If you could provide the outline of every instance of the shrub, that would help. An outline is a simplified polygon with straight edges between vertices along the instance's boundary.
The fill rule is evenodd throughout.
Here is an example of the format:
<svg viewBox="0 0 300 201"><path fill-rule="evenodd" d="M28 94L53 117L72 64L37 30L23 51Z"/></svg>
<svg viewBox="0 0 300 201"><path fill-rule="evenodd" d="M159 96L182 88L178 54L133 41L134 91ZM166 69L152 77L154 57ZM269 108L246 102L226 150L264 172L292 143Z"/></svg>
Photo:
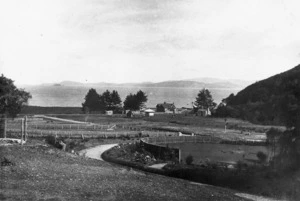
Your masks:
<svg viewBox="0 0 300 201"><path fill-rule="evenodd" d="M263 163L266 161L267 157L267 155L261 151L259 151L259 153L258 151L256 155L260 162Z"/></svg>
<svg viewBox="0 0 300 201"><path fill-rule="evenodd" d="M45 140L46 142L47 143L51 145L55 146L56 142L56 140L55 136L51 135L48 135Z"/></svg>
<svg viewBox="0 0 300 201"><path fill-rule="evenodd" d="M246 166L247 168L247 164L240 160L238 160L236 166L236 168L238 172L242 171Z"/></svg>
<svg viewBox="0 0 300 201"><path fill-rule="evenodd" d="M188 155L185 160L185 161L187 165L191 165L193 161L193 156L192 155Z"/></svg>
<svg viewBox="0 0 300 201"><path fill-rule="evenodd" d="M48 135L45 140L46 142L47 143L57 148L61 148L63 147L59 144L59 140L57 139L56 138L56 137L52 135Z"/></svg>
<svg viewBox="0 0 300 201"><path fill-rule="evenodd" d="M67 146L69 150L70 150L74 149L77 145L78 143L75 142L77 141L72 141L68 143Z"/></svg>

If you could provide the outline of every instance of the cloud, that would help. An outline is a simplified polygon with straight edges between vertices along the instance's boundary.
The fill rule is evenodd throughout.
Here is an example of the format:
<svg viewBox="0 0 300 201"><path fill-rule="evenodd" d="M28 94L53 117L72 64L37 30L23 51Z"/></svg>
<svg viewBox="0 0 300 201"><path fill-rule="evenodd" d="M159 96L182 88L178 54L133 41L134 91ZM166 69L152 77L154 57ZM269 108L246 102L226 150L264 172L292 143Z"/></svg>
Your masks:
<svg viewBox="0 0 300 201"><path fill-rule="evenodd" d="M35 83L63 79L81 80L126 82L130 81L159 81L182 77L220 77L256 79L265 77L295 66L299 61L298 53L300 48L299 34L300 14L297 9L299 2L292 0L283 2L279 0L249 1L229 0L225 1L213 0L206 1L190 0L81 0L34 0L22 1L13 0L0 2L0 54L2 62L1 71L10 74L14 79L25 83L30 82ZM31 76L37 72L39 76ZM146 79L143 74L149 75Z"/></svg>

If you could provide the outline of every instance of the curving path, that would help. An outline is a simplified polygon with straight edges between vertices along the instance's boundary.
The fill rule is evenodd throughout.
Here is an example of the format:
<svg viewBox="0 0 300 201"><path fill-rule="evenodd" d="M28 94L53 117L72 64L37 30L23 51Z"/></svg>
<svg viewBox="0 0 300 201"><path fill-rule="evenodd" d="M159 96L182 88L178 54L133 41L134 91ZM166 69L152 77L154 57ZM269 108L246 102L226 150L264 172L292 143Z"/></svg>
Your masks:
<svg viewBox="0 0 300 201"><path fill-rule="evenodd" d="M118 145L119 144L103 144L105 145L101 145L83 150L79 152L79 155L83 155L86 157L103 161L103 160L101 157L102 153L111 148ZM282 201L280 200L274 199L261 196L259 196L243 193L235 193L235 196L237 196L241 198L245 198L249 200L256 201ZM163 164L159 164L153 165L152 169L153 168L161 169L165 165L165 163ZM212 185L202 184L203 183L190 182L190 184L195 185L206 186L210 186Z"/></svg>
<svg viewBox="0 0 300 201"><path fill-rule="evenodd" d="M101 145L94 147L83 150L79 152L79 155L84 155L86 157L94 159L100 160L104 161L103 160L101 157L102 153L111 148L118 145L119 144L104 144L106 145Z"/></svg>

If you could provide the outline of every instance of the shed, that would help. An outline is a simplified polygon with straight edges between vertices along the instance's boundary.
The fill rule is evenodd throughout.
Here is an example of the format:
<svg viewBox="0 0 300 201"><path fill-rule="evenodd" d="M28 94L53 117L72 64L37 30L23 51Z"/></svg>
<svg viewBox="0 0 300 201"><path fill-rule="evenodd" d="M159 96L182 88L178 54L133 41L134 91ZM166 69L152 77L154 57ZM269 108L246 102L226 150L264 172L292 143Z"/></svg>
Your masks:
<svg viewBox="0 0 300 201"><path fill-rule="evenodd" d="M126 116L129 118L133 117L133 114L131 110L126 110Z"/></svg>
<svg viewBox="0 0 300 201"><path fill-rule="evenodd" d="M156 107L156 111L159 112L167 112L165 113L175 112L176 108L175 104L174 103L170 103L164 102L165 103L157 104Z"/></svg>
<svg viewBox="0 0 300 201"><path fill-rule="evenodd" d="M113 111L112 110L109 110L105 111L106 115L113 115Z"/></svg>
<svg viewBox="0 0 300 201"><path fill-rule="evenodd" d="M211 115L211 111L208 109L201 109L201 108L197 110L196 115L203 116L203 117L210 116Z"/></svg>
<svg viewBox="0 0 300 201"><path fill-rule="evenodd" d="M145 116L150 117L150 116L154 116L155 111L151 109L147 109L143 112L145 112Z"/></svg>

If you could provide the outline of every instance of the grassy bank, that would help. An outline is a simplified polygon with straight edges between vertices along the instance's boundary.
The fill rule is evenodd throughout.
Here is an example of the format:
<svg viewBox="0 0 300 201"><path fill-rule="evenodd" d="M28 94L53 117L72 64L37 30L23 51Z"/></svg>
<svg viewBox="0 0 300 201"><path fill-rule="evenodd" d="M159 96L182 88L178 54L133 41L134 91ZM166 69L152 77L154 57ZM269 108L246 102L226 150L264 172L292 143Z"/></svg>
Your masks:
<svg viewBox="0 0 300 201"><path fill-rule="evenodd" d="M235 191L206 186L195 185L183 180L174 179L153 174L149 174L118 166L101 161L83 158L73 154L67 153L46 144L42 141L29 141L23 146L16 145L6 146L0 146L0 160L1 164L0 169L0 200L28 200L32 201L39 200L70 200L74 201L89 200L141 200L145 201L150 200L176 200L180 201L185 200L243 200L242 198L235 195Z"/></svg>

